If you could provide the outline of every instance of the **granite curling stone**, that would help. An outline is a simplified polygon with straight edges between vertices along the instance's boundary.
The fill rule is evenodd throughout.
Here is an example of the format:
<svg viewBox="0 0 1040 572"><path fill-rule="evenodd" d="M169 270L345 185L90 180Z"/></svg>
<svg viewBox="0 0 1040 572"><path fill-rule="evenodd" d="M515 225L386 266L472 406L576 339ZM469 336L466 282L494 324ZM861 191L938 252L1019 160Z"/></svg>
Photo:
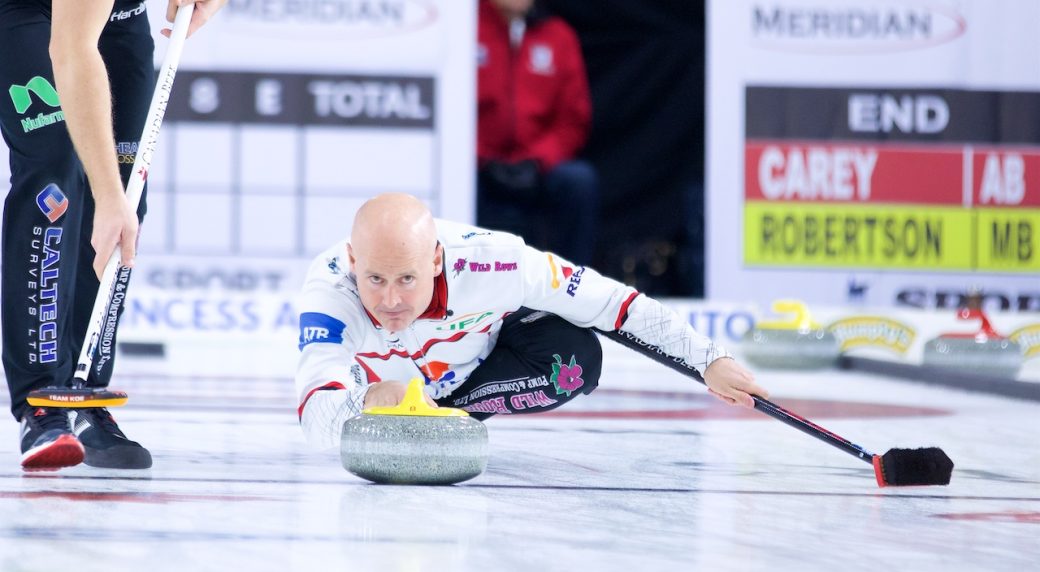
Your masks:
<svg viewBox="0 0 1040 572"><path fill-rule="evenodd" d="M957 318L964 320L978 319L982 323L977 333L945 333L928 341L924 347L922 362L925 366L956 370L961 372L990 377L1013 379L1017 377L1023 361L1022 349L1018 343L996 332L981 308L963 308L958 311Z"/></svg>
<svg viewBox="0 0 1040 572"><path fill-rule="evenodd" d="M753 365L765 368L790 369L819 369L834 366L840 354L840 344L834 334L812 321L805 304L794 300L778 300L773 303L772 311L777 314L791 314L791 318L787 320L765 321L758 323L742 337L741 346L746 360Z"/></svg>
<svg viewBox="0 0 1040 572"><path fill-rule="evenodd" d="M485 471L488 454L488 439L485 425L461 409L429 407L423 399L424 385L421 379L413 379L407 388L405 397L399 405L394 407L372 407L344 423L341 440L341 460L344 468L354 475L376 483L426 485L449 485L473 478Z"/></svg>

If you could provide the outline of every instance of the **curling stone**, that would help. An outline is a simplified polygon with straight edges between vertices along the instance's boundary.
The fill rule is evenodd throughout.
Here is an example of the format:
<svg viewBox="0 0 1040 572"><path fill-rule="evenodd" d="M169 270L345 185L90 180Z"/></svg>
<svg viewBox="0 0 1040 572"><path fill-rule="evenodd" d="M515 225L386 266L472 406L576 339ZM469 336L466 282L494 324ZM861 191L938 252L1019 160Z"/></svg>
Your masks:
<svg viewBox="0 0 1040 572"><path fill-rule="evenodd" d="M429 407L423 399L424 385L421 379L412 379L400 404L393 407L372 407L344 423L341 439L341 460L345 469L358 477L378 483L437 485L453 484L479 476L486 467L488 454L486 426L461 409Z"/></svg>
<svg viewBox="0 0 1040 572"><path fill-rule="evenodd" d="M956 316L963 320L979 319L981 323L979 331L975 333L945 333L928 341L924 346L923 365L957 370L962 372L985 376L1012 379L1016 378L1022 365L1023 357L1020 344L996 332L981 307L960 308Z"/></svg>
<svg viewBox="0 0 1040 572"><path fill-rule="evenodd" d="M742 347L744 355L748 362L759 367L786 369L817 369L833 366L840 354L840 345L834 334L812 321L805 304L794 300L778 300L773 303L772 311L777 314L791 314L791 319L759 322L742 337Z"/></svg>

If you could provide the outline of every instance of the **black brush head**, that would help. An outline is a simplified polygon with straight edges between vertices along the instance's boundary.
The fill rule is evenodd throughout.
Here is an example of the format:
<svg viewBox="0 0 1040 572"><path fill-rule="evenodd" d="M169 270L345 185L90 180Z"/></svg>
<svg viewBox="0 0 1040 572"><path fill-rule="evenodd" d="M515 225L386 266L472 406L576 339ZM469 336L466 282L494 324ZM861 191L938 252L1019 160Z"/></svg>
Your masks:
<svg viewBox="0 0 1040 572"><path fill-rule="evenodd" d="M881 456L874 456L873 461L878 484L882 487L889 486L942 485L949 485L954 466L953 462L940 448L930 447L915 449L892 449Z"/></svg>

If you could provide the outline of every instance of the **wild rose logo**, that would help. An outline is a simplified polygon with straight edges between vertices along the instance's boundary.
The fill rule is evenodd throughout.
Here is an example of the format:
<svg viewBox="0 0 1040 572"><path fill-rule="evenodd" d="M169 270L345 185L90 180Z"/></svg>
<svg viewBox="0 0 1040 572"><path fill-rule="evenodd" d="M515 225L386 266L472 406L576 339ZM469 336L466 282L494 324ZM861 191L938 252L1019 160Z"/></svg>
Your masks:
<svg viewBox="0 0 1040 572"><path fill-rule="evenodd" d="M466 264L466 259L462 258L458 258L456 262L454 263L453 267L454 275L457 276L465 270Z"/></svg>
<svg viewBox="0 0 1040 572"><path fill-rule="evenodd" d="M563 363L561 356L557 354L554 354L555 363L551 364L553 372L550 379L556 388L557 394L565 394L569 397L572 392L580 388L584 385L584 381L581 377L582 371L582 367L576 364L575 357L572 355L568 364Z"/></svg>

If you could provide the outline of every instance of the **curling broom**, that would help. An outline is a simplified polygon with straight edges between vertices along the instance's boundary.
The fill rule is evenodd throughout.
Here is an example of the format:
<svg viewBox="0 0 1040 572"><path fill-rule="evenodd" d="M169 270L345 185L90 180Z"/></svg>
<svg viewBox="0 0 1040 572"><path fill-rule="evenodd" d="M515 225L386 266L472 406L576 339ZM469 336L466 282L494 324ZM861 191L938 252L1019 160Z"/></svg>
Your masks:
<svg viewBox="0 0 1040 572"><path fill-rule="evenodd" d="M838 435L764 398L752 395L755 409L805 433L873 465L878 486L949 485L954 464L941 448L934 447L911 449L892 449L882 455L874 454ZM656 346L646 344L627 332L616 330L608 332L598 331L601 335L652 359L706 385L704 378L695 368L680 358L675 358L664 353Z"/></svg>
<svg viewBox="0 0 1040 572"><path fill-rule="evenodd" d="M75 373L67 386L42 388L28 393L27 402L33 407L61 407L68 408L111 407L124 405L129 397L125 392L85 386L103 333L110 341L115 331L118 307L122 302L130 275L130 269L119 264L120 251L117 247L111 254L103 272ZM153 94L130 177L126 189L126 199L132 212L136 212L158 140L158 134L171 94L173 82L194 9L193 3L178 8L169 43Z"/></svg>

